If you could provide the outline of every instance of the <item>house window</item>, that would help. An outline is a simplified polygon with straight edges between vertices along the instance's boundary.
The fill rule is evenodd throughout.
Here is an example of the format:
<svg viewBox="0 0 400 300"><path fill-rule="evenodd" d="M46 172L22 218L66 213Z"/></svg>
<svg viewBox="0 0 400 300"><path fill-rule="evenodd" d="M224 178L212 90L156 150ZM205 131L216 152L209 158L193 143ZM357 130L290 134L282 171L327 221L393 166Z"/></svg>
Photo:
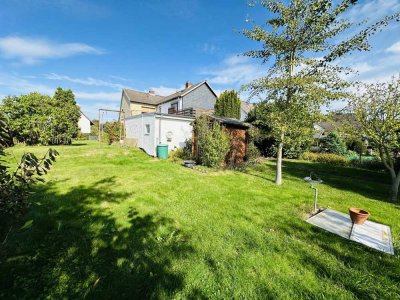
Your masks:
<svg viewBox="0 0 400 300"><path fill-rule="evenodd" d="M149 135L150 133L150 124L146 124L145 127L145 135Z"/></svg>
<svg viewBox="0 0 400 300"><path fill-rule="evenodd" d="M175 103L171 103L171 109L175 109L173 110L178 111L178 102L173 102Z"/></svg>

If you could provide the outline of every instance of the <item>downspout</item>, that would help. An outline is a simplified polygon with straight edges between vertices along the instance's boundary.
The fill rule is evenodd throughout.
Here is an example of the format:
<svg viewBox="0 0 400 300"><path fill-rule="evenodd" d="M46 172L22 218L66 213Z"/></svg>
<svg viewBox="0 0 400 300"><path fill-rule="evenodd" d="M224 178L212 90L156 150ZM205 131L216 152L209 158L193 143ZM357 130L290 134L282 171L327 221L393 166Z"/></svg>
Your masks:
<svg viewBox="0 0 400 300"><path fill-rule="evenodd" d="M158 141L160 145L161 143L161 114L159 117L159 134Z"/></svg>
<svg viewBox="0 0 400 300"><path fill-rule="evenodd" d="M141 138L141 147L143 150L143 142L144 138L143 131L143 114L141 114L141 136L140 134Z"/></svg>

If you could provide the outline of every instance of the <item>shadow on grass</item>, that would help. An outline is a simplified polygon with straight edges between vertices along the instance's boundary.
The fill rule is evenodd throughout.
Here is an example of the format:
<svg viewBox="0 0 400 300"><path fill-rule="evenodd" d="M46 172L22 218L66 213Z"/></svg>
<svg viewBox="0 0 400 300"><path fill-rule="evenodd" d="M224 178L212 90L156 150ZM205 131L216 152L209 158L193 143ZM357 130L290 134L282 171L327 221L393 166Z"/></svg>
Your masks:
<svg viewBox="0 0 400 300"><path fill-rule="evenodd" d="M38 187L32 201L38 203L32 207L28 219L33 220L30 224L12 232L13 237L0 250L0 298L29 299L53 298L58 299L80 299L84 298L99 299L138 299L168 297L181 288L183 284L182 275L171 270L171 259L180 259L187 256L192 250L185 238L173 224L172 220L151 215L140 215L132 206L124 216L116 217L109 212L107 207L127 199L131 194L111 192L114 178L107 178L90 186L78 186L63 194L58 193L51 183ZM121 219L125 222L122 226Z"/></svg>
<svg viewBox="0 0 400 300"><path fill-rule="evenodd" d="M390 178L388 174L379 172L353 168L334 166L322 163L312 163L294 160L284 160L283 165L283 179L293 177L301 180L312 172L316 173L324 182L324 184L337 189L353 192L369 198L371 199L389 202L390 190ZM245 173L254 176L270 181L275 175L275 164L264 164L249 168ZM263 175L263 173L267 173L271 175L267 176Z"/></svg>
<svg viewBox="0 0 400 300"><path fill-rule="evenodd" d="M321 285L327 282L347 291L355 298L366 299L395 299L400 293L400 266L398 263L398 257L382 253L349 240L343 238L313 226L300 219L292 219L283 217L275 224L278 234L290 237L294 243L291 247L296 247L296 257L291 253L290 258L293 262L297 261L299 265L303 266L309 271L315 274L321 281ZM281 255L287 255L284 250ZM308 296L313 296L312 290ZM329 294L324 295L329 298ZM305 244L304 241L310 242ZM334 297L335 293L330 296Z"/></svg>

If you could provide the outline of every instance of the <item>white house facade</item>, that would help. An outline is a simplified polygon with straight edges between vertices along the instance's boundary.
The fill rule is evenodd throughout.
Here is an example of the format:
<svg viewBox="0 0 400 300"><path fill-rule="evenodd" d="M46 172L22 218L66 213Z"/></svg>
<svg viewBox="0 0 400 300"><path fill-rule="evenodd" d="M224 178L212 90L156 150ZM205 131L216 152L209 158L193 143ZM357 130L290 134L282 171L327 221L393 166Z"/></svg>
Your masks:
<svg viewBox="0 0 400 300"><path fill-rule="evenodd" d="M81 133L87 134L91 133L91 125L93 124L89 118L81 111L80 113L80 117L78 122L78 126L80 130Z"/></svg>

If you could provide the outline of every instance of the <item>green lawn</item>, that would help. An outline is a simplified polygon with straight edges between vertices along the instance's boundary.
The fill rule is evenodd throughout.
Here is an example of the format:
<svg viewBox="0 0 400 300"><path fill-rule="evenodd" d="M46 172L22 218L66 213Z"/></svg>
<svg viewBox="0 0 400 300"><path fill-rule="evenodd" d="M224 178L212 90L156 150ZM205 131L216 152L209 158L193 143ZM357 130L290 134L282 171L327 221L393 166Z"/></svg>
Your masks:
<svg viewBox="0 0 400 300"><path fill-rule="evenodd" d="M14 225L5 243L0 245L0 298L23 299L111 299L176 298L185 299L220 298L339 299L367 298L384 299L400 299L400 207L387 202L389 188L386 175L362 170L339 168L305 162L284 161L284 186L278 187L273 184L274 173L272 161L244 171L224 171L204 174L167 161L158 161L137 150L86 142L72 146L56 147L60 156L54 167L31 197L32 205L20 225ZM360 206L370 211L372 220L391 225L395 246L396 256L386 255L320 230L303 221L312 207L313 191L301 180L313 170L326 182L319 187L321 205L345 212L349 206ZM18 158L25 150L44 154L46 147L16 147L9 150Z"/></svg>

